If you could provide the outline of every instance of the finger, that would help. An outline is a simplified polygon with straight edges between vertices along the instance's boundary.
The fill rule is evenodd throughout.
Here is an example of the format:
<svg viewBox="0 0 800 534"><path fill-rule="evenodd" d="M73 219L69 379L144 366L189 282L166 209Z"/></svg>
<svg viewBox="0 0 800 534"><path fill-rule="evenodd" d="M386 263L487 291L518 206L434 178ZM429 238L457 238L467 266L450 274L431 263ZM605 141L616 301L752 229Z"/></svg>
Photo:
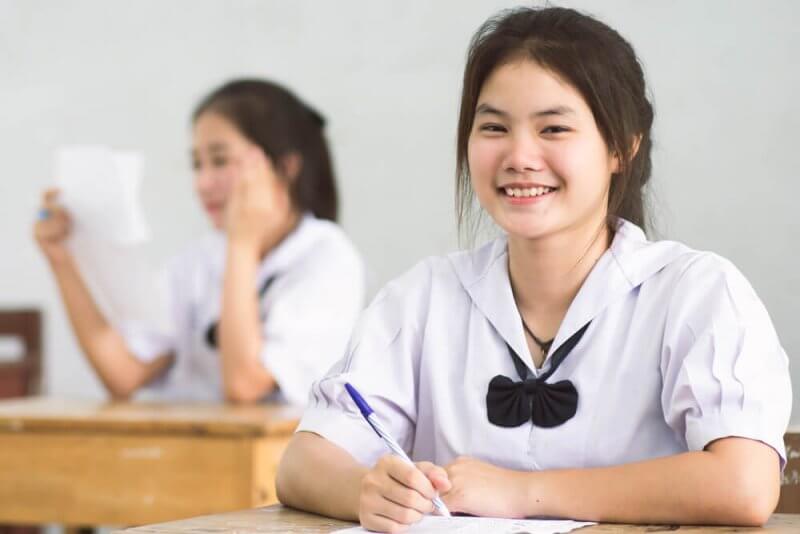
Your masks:
<svg viewBox="0 0 800 534"><path fill-rule="evenodd" d="M398 533L408 529L407 525L403 525L397 522L383 516L375 514L367 514L359 519L363 528L370 531L392 533Z"/></svg>
<svg viewBox="0 0 800 534"><path fill-rule="evenodd" d="M421 520L424 514L412 508L408 508L388 500L384 499L379 499L374 505L370 507L370 513L379 516L397 523L401 525L409 525L417 522Z"/></svg>
<svg viewBox="0 0 800 534"><path fill-rule="evenodd" d="M263 151L257 146L251 146L245 150L241 161L242 163L242 177L249 181L253 181L265 175L268 169L267 162L267 158Z"/></svg>
<svg viewBox="0 0 800 534"><path fill-rule="evenodd" d="M59 195L61 191L57 188L49 188L43 191L42 198L43 203L51 202L55 202Z"/></svg>
<svg viewBox="0 0 800 534"><path fill-rule="evenodd" d="M449 491L452 485L446 470L445 469L430 462L418 462L417 465L420 470L425 474L430 481L437 492L444 492Z"/></svg>
<svg viewBox="0 0 800 534"><path fill-rule="evenodd" d="M422 514L428 514L432 512L434 508L431 500L424 497L417 491L391 480L390 483L381 488L380 494L386 499L394 503L403 507L413 509Z"/></svg>
<svg viewBox="0 0 800 534"><path fill-rule="evenodd" d="M435 496L435 491L431 483L425 475L414 465L410 465L406 463L399 458L392 456L387 466L387 474L401 484L416 491L429 500Z"/></svg>

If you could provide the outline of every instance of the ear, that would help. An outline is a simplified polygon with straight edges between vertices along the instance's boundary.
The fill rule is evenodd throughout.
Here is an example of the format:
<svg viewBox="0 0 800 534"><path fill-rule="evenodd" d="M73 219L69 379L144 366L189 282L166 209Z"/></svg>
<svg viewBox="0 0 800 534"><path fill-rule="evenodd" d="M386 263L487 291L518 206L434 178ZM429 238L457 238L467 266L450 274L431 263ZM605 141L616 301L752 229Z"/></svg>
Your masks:
<svg viewBox="0 0 800 534"><path fill-rule="evenodd" d="M640 147L642 136L641 134L637 134L632 140L630 156L630 160L633 160L636 156Z"/></svg>
<svg viewBox="0 0 800 534"><path fill-rule="evenodd" d="M641 134L637 134L632 140L630 154L628 162L632 161L636 156L640 147L642 136ZM612 174L617 174L620 170L620 156L616 151L611 154L612 159L612 163L611 170Z"/></svg>
<svg viewBox="0 0 800 534"><path fill-rule="evenodd" d="M280 168L281 172L288 182L294 182L297 178L302 170L303 161L301 155L295 151L290 151L281 158L281 163Z"/></svg>

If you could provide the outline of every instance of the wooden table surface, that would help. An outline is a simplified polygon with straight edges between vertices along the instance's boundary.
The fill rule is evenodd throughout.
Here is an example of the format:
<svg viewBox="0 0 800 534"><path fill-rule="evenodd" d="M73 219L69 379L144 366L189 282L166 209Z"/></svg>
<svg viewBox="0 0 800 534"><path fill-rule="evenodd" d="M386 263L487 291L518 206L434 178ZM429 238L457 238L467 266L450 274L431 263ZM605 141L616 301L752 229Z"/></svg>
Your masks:
<svg viewBox="0 0 800 534"><path fill-rule="evenodd" d="M281 405L233 405L206 403L184 404L167 404L143 402L108 402L48 397L30 397L0 401L0 432L32 431L107 432L140 434L146 433L181 435L252 436L283 435L292 433L302 412L299 408Z"/></svg>
<svg viewBox="0 0 800 534"><path fill-rule="evenodd" d="M35 397L0 402L0 523L87 525L139 525L276 503L274 479L279 459L302 413L296 408L274 405L241 406L218 404L188 404L122 403Z"/></svg>
<svg viewBox="0 0 800 534"><path fill-rule="evenodd" d="M311 534L329 533L339 529L355 526L354 524L323 517L295 510L278 505L268 507L202 517L127 529L116 534L208 534L230 532L241 534L257 534L280 533ZM676 526L666 525L635 525L601 524L573 531L585 534L680 532L680 534L698 533L747 533L766 532L774 534L792 533L797 534L800 530L800 514L775 514L765 528Z"/></svg>

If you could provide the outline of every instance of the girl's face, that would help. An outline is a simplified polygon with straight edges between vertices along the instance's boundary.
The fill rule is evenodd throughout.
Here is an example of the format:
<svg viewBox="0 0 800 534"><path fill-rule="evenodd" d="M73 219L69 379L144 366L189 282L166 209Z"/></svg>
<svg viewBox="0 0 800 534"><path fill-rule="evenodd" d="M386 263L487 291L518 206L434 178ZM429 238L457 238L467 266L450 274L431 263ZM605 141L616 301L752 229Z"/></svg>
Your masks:
<svg viewBox="0 0 800 534"><path fill-rule="evenodd" d="M195 190L209 218L216 229L224 229L225 217L225 208L234 185L241 172L243 159L246 152L254 146L228 119L217 113L207 111L200 114L193 125L192 162L193 160Z"/></svg>
<svg viewBox="0 0 800 534"><path fill-rule="evenodd" d="M617 170L617 159L611 155L598 129L591 111L579 92L552 72L529 60L521 60L498 67L484 83L479 96L468 146L468 162L473 188L480 203L498 225L510 235L530 239L537 239L573 230L596 230L606 215L611 174Z"/></svg>

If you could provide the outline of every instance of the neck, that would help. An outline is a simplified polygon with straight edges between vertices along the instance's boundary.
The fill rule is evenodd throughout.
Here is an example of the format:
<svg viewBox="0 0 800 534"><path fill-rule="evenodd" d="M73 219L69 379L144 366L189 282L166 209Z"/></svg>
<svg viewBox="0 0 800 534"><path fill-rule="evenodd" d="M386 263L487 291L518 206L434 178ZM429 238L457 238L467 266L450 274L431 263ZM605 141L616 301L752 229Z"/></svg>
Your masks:
<svg viewBox="0 0 800 534"><path fill-rule="evenodd" d="M509 263L509 275L517 304L523 315L557 317L559 322L595 264L610 245L611 236L604 217L600 221L539 239L527 239L509 235L508 243Z"/></svg>
<svg viewBox="0 0 800 534"><path fill-rule="evenodd" d="M262 260L273 250L279 246L287 236L293 232L299 224L301 219L301 215L296 210L292 210L289 215L275 233L271 233L264 237L259 247L259 258Z"/></svg>

